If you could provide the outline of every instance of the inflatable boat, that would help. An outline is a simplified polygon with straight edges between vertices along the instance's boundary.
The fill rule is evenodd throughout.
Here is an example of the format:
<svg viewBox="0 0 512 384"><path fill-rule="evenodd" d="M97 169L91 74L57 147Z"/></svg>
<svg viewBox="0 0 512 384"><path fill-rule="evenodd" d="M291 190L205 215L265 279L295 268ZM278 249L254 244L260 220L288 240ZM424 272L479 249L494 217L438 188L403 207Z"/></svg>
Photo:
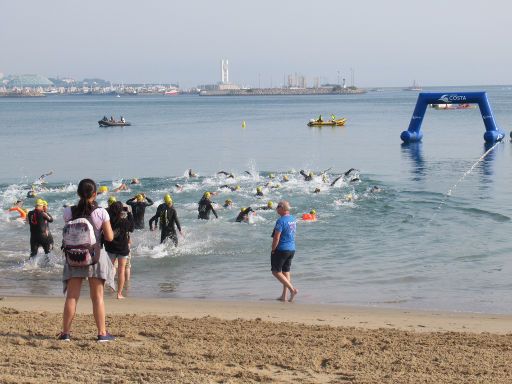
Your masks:
<svg viewBox="0 0 512 384"><path fill-rule="evenodd" d="M312 119L306 124L310 127L315 126L344 126L346 122L346 118L342 118L340 119L324 121L320 121Z"/></svg>
<svg viewBox="0 0 512 384"><path fill-rule="evenodd" d="M124 121L126 122L119 121L115 121L113 122L109 120L99 120L98 123L100 127L122 126L131 126L131 123Z"/></svg>

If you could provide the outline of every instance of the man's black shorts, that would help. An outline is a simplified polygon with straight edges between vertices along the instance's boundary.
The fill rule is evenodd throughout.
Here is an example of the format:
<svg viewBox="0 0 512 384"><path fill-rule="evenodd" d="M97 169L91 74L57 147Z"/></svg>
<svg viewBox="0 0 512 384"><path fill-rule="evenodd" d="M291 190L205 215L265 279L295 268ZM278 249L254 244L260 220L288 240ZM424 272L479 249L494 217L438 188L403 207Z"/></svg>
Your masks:
<svg viewBox="0 0 512 384"><path fill-rule="evenodd" d="M295 253L295 251L276 251L271 255L271 272L289 272L291 267L291 263Z"/></svg>

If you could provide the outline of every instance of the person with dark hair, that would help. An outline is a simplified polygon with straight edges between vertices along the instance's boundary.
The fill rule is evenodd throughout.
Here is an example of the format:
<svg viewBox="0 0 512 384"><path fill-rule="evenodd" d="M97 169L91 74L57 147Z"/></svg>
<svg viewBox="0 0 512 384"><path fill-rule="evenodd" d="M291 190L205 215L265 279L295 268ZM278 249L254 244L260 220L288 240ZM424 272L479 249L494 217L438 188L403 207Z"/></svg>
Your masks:
<svg viewBox="0 0 512 384"><path fill-rule="evenodd" d="M105 241L105 249L113 264L117 258L118 265L117 276L118 274L117 297L119 299L124 299L122 293L126 278L125 271L128 259L130 255L130 232L134 232L134 222L132 214L125 208L121 202L117 201L109 205L108 212L111 220L111 224L114 236L113 241Z"/></svg>
<svg viewBox="0 0 512 384"><path fill-rule="evenodd" d="M50 233L48 223L53 222L53 218L45 209L45 201L41 199L37 199L35 203L35 209L29 212L28 213L26 219L30 227L30 246L31 250L30 255L31 258L37 255L39 247L43 248L45 255L49 255L53 243L53 239Z"/></svg>
<svg viewBox="0 0 512 384"><path fill-rule="evenodd" d="M283 287L282 294L278 300L286 302L287 292L289 289L290 295L289 301L292 302L299 291L291 284L291 263L295 253L295 238L297 221L294 216L290 215L290 206L288 202L283 200L278 203L276 210L280 217L276 222L272 235L271 258L271 269L273 276L277 278Z"/></svg>
<svg viewBox="0 0 512 384"><path fill-rule="evenodd" d="M93 313L97 329L97 342L104 342L113 341L115 338L107 332L105 323L104 288L105 283L114 289L114 271L112 263L105 252L101 250L100 241L102 233L105 241L112 241L114 237L109 216L106 210L98 206L95 200L97 195L96 184L92 179L82 179L78 186L77 193L80 199L77 205L64 208L63 218L66 223L82 218L87 220L93 228L95 240L93 254L100 257L95 264L82 267L71 267L67 258L64 265L63 276L64 293L66 293L66 297L63 314L63 328L57 339L69 342L71 326L76 311L76 307L80 294L83 279L87 278L89 283L90 295L92 301Z"/></svg>
<svg viewBox="0 0 512 384"><path fill-rule="evenodd" d="M145 227L144 222L145 208L151 206L155 203L143 193L141 193L126 201L127 205L131 206L136 229L144 229Z"/></svg>
<svg viewBox="0 0 512 384"><path fill-rule="evenodd" d="M173 205L172 197L167 193L164 197L164 203L160 204L157 208L156 214L151 218L149 222L150 230L153 231L160 220L161 238L161 243L164 243L169 237L173 242L176 247L178 244L178 240L175 226L183 237L181 227L176 211ZM152 226L154 221L154 227Z"/></svg>

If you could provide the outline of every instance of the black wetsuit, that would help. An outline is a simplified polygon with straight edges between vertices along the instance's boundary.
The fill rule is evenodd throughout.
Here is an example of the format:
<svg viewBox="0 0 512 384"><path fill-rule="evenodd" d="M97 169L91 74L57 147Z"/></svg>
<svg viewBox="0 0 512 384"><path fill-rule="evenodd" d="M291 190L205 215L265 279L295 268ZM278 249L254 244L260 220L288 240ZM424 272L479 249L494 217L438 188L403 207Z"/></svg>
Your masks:
<svg viewBox="0 0 512 384"><path fill-rule="evenodd" d="M313 176L305 173L303 170L300 170L300 174L303 176L305 181L311 181L313 178Z"/></svg>
<svg viewBox="0 0 512 384"><path fill-rule="evenodd" d="M239 186L237 189L237 186L231 186L226 184L219 187L221 189L226 188L224 189L229 189L233 192L234 192L240 189Z"/></svg>
<svg viewBox="0 0 512 384"><path fill-rule="evenodd" d="M112 216L110 221L114 235L113 241L107 242L109 241L104 241L105 249L107 252L116 254L122 256L128 256L130 252L129 241L130 243L130 235L129 233L134 231L134 222L133 215L129 212L123 212L121 218L113 218Z"/></svg>
<svg viewBox="0 0 512 384"><path fill-rule="evenodd" d="M210 212L214 212L213 213L217 219L219 217L218 216L212 205L211 201L210 200L203 197L199 202L198 211L198 218L200 219L209 220Z"/></svg>
<svg viewBox="0 0 512 384"><path fill-rule="evenodd" d="M146 197L147 201L137 202L135 197L128 200L127 199L126 204L131 206L135 225L135 229L144 229L144 216L146 207L153 205L154 203L150 198Z"/></svg>
<svg viewBox="0 0 512 384"><path fill-rule="evenodd" d="M244 221L245 218L249 216L247 215L251 212L254 212L252 208L250 206L239 213L236 219L236 222L240 222Z"/></svg>
<svg viewBox="0 0 512 384"><path fill-rule="evenodd" d="M38 249L41 246L46 254L48 254L52 248L53 242L53 238L50 233L48 223L53 222L52 216L47 213L40 210L34 209L28 213L27 220L30 226L30 244L31 250L30 257L37 255Z"/></svg>
<svg viewBox="0 0 512 384"><path fill-rule="evenodd" d="M172 240L175 246L179 245L176 231L176 227L181 233L181 226L175 208L172 206L169 207L167 204L161 204L157 210L157 212L160 211L160 215L158 216L156 220L160 219L161 239L162 244L168 237Z"/></svg>

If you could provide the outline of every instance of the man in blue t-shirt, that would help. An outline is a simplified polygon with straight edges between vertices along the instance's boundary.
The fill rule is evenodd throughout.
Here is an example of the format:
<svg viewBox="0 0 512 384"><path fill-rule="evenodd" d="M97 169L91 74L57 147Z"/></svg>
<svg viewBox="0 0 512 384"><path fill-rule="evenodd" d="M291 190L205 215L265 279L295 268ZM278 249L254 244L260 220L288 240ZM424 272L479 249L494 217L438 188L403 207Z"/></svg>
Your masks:
<svg viewBox="0 0 512 384"><path fill-rule="evenodd" d="M281 301L286 301L287 290L291 291L289 301L292 302L298 291L291 283L291 274L290 272L291 264L295 251L295 238L297 221L294 216L290 215L290 204L286 201L280 201L277 206L276 209L280 217L276 222L272 235L273 239L272 243L271 258L271 270L273 275L282 283L283 287L282 295L277 299Z"/></svg>

